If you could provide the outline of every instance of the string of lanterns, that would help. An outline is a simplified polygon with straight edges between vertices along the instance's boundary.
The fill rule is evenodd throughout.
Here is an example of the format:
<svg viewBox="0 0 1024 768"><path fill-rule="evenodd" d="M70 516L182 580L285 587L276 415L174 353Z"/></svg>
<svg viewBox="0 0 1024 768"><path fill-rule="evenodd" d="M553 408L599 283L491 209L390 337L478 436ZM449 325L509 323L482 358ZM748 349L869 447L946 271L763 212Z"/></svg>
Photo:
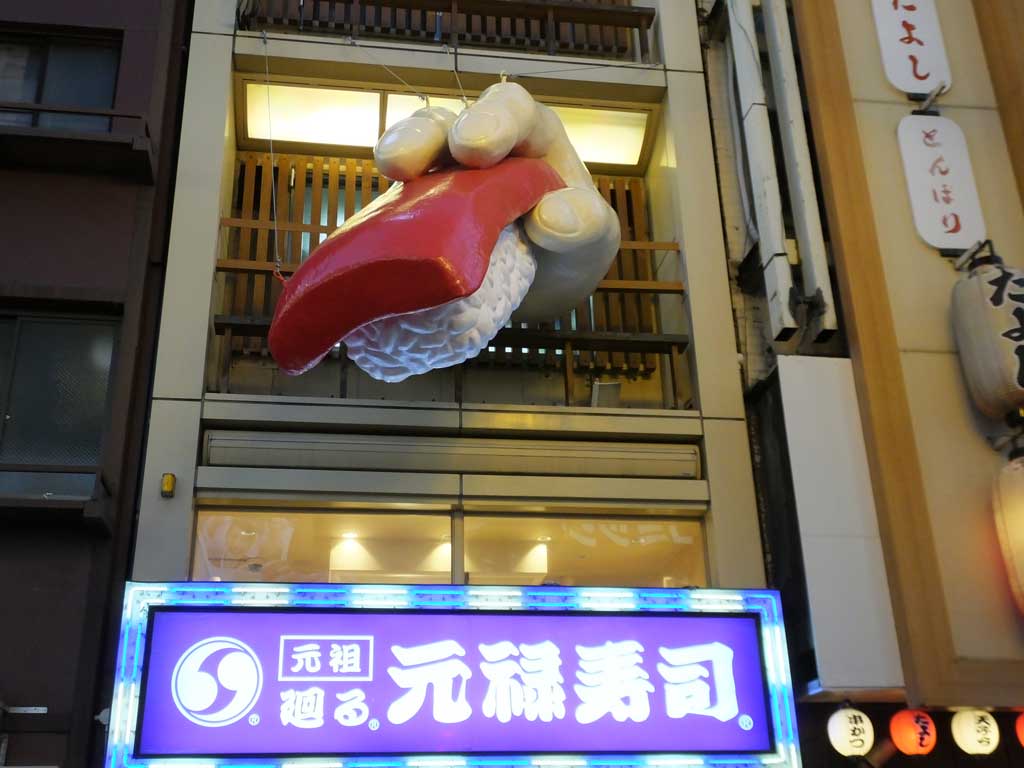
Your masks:
<svg viewBox="0 0 1024 768"><path fill-rule="evenodd" d="M833 748L843 757L864 757L873 749L875 742L874 726L869 716L862 711L845 705L833 713L827 723L828 738ZM965 753L971 755L990 755L999 747L1000 733L997 722L991 713L981 709L959 710L953 716L950 730L954 743ZM932 752L938 740L938 732L934 720L927 712L919 709L905 709L894 714L889 721L889 737L896 748L905 755L926 755ZM1020 713L1015 724L1015 733L1020 744L1024 747L1024 713Z"/></svg>

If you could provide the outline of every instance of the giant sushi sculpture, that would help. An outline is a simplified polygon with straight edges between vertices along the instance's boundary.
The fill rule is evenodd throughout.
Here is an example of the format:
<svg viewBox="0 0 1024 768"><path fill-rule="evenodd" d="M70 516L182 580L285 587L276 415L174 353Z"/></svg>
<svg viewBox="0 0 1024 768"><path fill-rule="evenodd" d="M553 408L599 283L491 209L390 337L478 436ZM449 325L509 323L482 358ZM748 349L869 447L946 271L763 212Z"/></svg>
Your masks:
<svg viewBox="0 0 1024 768"><path fill-rule="evenodd" d="M556 114L516 83L502 82L489 88L459 116L443 108L427 107L391 127L380 139L373 153L380 173L397 182L320 244L284 286L269 333L269 349L281 369L293 375L311 369L341 340L349 357L372 377L392 383L434 369L455 365L477 355L510 320L549 320L563 314L593 292L619 249L620 231L617 216L595 188Z"/></svg>

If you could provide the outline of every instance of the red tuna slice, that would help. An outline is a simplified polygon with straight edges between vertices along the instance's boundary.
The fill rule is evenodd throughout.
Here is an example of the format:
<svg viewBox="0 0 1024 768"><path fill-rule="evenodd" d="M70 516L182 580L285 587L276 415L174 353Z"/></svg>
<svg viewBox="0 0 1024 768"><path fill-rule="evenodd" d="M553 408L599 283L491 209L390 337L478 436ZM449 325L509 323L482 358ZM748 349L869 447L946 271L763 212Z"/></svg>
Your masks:
<svg viewBox="0 0 1024 768"><path fill-rule="evenodd" d="M431 308L468 296L480 287L501 230L534 207L546 193L566 186L556 171L540 159L510 158L488 169L435 172L394 187L348 221L316 248L283 287L270 328L268 342L272 356L284 372L297 375L315 366L339 340L361 325L383 317Z"/></svg>

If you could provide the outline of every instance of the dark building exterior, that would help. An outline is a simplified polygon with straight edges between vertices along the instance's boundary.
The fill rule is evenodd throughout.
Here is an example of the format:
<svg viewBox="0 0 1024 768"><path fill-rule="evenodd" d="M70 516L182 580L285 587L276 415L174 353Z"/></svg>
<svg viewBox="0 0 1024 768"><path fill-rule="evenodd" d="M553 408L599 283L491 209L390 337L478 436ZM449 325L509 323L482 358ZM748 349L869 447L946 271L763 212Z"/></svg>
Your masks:
<svg viewBox="0 0 1024 768"><path fill-rule="evenodd" d="M0 764L82 766L98 762L105 736L103 709L109 705L119 608L130 551L167 240L169 195L173 189L190 4L184 0L58 0L50 3L0 3L0 231L4 232L0 265L0 596Z"/></svg>

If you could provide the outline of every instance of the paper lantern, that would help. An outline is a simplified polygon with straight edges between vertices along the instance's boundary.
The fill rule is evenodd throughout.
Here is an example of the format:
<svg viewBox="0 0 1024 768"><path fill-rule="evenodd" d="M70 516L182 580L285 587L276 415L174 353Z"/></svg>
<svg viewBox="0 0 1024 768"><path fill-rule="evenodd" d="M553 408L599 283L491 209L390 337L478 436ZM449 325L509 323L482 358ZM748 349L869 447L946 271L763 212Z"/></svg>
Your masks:
<svg viewBox="0 0 1024 768"><path fill-rule="evenodd" d="M1024 713L1021 713L1018 717L1015 724L1015 730L1018 740L1022 747L1024 747Z"/></svg>
<svg viewBox="0 0 1024 768"><path fill-rule="evenodd" d="M1024 405L1024 271L1006 268L997 255L973 260L969 273L957 281L953 292L952 309L953 329L965 378L971 397L979 410L992 418L1001 418Z"/></svg>
<svg viewBox="0 0 1024 768"><path fill-rule="evenodd" d="M1011 453L1011 459L1001 470L995 481L992 500L996 531L1010 584L1011 590L1019 610L1024 614L1024 457L1016 447Z"/></svg>
<svg viewBox="0 0 1024 768"><path fill-rule="evenodd" d="M930 753L934 748L937 736L934 721L926 712L919 710L903 710L894 714L890 722L890 735L894 744L901 753L908 755L925 755Z"/></svg>
<svg viewBox="0 0 1024 768"><path fill-rule="evenodd" d="M854 708L845 707L834 712L828 720L827 729L829 740L833 748L841 755L848 757L866 755L872 748L874 744L874 732L873 725L868 715Z"/></svg>
<svg viewBox="0 0 1024 768"><path fill-rule="evenodd" d="M982 710L967 710L957 712L952 719L951 729L954 741L965 753L973 755L988 755L995 751L999 743L1000 736L998 726L993 716L989 713Z"/></svg>

